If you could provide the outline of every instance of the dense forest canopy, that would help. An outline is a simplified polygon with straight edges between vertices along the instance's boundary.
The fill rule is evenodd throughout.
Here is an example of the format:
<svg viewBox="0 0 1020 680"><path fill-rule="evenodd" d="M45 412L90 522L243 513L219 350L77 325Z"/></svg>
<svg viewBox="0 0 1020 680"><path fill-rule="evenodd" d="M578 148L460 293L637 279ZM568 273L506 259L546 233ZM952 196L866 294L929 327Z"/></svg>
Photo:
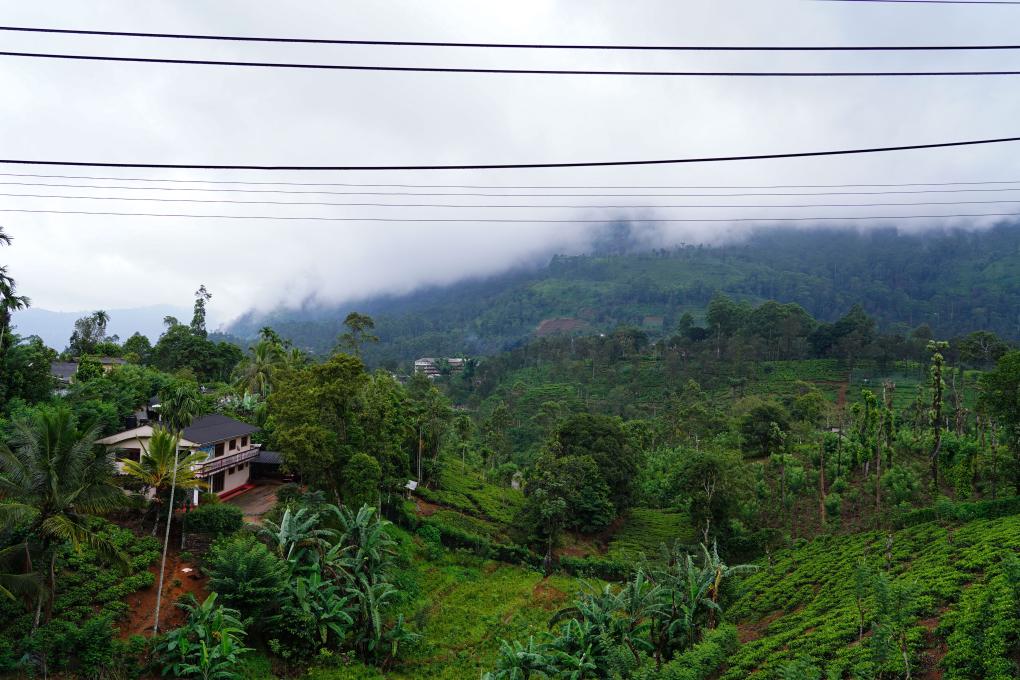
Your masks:
<svg viewBox="0 0 1020 680"><path fill-rule="evenodd" d="M983 229L900 231L896 229L760 229L732 243L651 250L634 241L625 228L589 255L553 257L547 265L394 297L379 297L340 307L317 307L244 317L228 331L243 338L253 338L261 326L270 325L298 346L320 354L333 349L348 311L353 308L374 316L379 343L364 350L368 364L394 364L418 357L490 354L514 346L533 334L544 319L570 318L580 333L610 330L620 324L652 327L674 328L686 311L699 316L718 291L755 304L768 300L798 304L818 320L833 322L856 303L883 328L929 326L937 336L953 336L984 328L1007 338L1020 338L1020 231L1014 223Z"/></svg>
<svg viewBox="0 0 1020 680"><path fill-rule="evenodd" d="M1017 677L1020 640L1020 353L1007 330L1005 307L964 308L961 299L1010 301L1008 229L917 237L881 232L762 233L739 245L633 253L611 238L600 255L556 258L544 269L436 292L432 335L414 336L425 312L377 317L350 311L319 354L308 353L279 329L262 325L244 349L206 330L213 293L199 285L190 323L169 316L159 340L108 335L109 314L100 310L80 318L62 352L15 333L8 311L29 304L5 268L0 274L0 673L27 675L331 679L434 678L644 680L654 678L909 678L929 672L960 679ZM247 479L269 490L270 506L251 516L210 490L200 471L208 452L182 450L181 432L206 413L235 419L278 460L288 481ZM384 369L420 343L455 343L469 327L491 352L408 375ZM129 427L154 402L160 408L145 455L122 459L96 440ZM547 314L573 319L569 333L533 333ZM771 247L790 270L755 265ZM75 370L62 384L48 370L57 358ZM169 608L154 631L151 601ZM489 299L464 295L469 285L487 286Z"/></svg>

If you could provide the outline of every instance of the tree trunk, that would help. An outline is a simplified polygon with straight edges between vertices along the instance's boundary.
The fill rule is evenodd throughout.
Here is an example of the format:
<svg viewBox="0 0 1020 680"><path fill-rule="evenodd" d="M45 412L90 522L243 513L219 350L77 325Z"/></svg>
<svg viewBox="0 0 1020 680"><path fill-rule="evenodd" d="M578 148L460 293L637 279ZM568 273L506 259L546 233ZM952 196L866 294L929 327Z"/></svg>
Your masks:
<svg viewBox="0 0 1020 680"><path fill-rule="evenodd" d="M49 589L50 593L46 605L45 620L48 624L52 620L53 604L55 599L56 577L56 571L57 549L53 548L49 564Z"/></svg>

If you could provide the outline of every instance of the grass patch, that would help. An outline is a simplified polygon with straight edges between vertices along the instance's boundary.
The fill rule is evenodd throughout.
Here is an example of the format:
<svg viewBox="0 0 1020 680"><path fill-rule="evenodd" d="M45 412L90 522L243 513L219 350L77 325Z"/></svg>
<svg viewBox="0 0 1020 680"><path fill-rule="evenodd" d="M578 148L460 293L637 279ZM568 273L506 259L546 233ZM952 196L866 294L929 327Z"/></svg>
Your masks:
<svg viewBox="0 0 1020 680"><path fill-rule="evenodd" d="M545 579L536 571L485 560L461 553L448 553L438 561L417 563L414 574L421 597L406 607L405 614L412 629L424 636L422 642L396 665L385 677L394 679L455 680L479 677L481 672L491 669L496 658L500 638L518 639L545 629L548 619L554 611L570 602L577 591L580 582L567 576L555 576Z"/></svg>

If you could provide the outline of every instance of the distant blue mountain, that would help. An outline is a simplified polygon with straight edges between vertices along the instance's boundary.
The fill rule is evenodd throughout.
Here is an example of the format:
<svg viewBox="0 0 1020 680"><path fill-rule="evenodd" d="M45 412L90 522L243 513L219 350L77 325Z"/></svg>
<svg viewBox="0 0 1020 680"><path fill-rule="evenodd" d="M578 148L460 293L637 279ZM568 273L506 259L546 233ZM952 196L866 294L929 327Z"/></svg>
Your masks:
<svg viewBox="0 0 1020 680"><path fill-rule="evenodd" d="M163 331L163 318L168 315L175 316L185 322L190 320L192 310L170 305L153 305L143 307L106 310L110 316L107 332L111 335L118 335L122 342L136 332L140 332L154 342ZM15 330L20 336L39 335L48 346L62 351L66 346L73 330L74 322L92 311L60 312L37 308L31 308L14 313L13 320Z"/></svg>

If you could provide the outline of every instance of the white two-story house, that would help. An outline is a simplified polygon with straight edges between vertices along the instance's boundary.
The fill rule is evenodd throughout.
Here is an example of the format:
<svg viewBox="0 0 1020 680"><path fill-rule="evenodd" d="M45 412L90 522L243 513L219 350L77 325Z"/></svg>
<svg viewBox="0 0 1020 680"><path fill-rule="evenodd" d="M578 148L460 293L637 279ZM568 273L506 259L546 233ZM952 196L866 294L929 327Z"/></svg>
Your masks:
<svg viewBox="0 0 1020 680"><path fill-rule="evenodd" d="M246 485L251 477L251 467L258 459L261 452L261 446L252 442L251 437L259 428L219 414L213 414L197 418L181 434L180 446L182 451L200 451L206 454L205 460L195 467L196 475L208 483L210 491L223 497L231 495ZM101 439L97 442L114 450L119 460L127 459L138 460L148 449L153 430L152 425L143 425ZM192 504L198 504L198 491L195 490Z"/></svg>

